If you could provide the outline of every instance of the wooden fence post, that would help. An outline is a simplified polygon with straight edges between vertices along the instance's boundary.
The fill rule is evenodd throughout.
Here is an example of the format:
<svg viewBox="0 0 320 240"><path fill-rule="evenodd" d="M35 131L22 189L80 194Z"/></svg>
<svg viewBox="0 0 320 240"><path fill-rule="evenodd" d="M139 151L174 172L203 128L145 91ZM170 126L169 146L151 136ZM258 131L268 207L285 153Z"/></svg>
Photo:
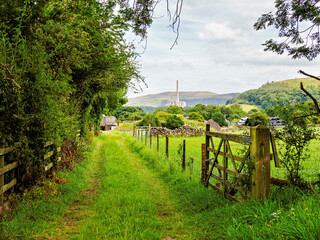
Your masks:
<svg viewBox="0 0 320 240"><path fill-rule="evenodd" d="M4 201L3 193L1 193L3 191L1 191L4 185L4 174L1 174L0 177L0 192L1 190L0 194L0 206L3 205ZM4 163L5 155L0 155L0 170L4 167ZM0 149L3 149L4 147L4 145L2 144L0 144Z"/></svg>
<svg viewBox="0 0 320 240"><path fill-rule="evenodd" d="M228 159L227 155L228 151L227 145L227 141L223 141L223 150L224 154L223 159L223 193L225 198L228 190L228 185L227 187L226 183L228 180L228 176L227 172L228 166Z"/></svg>
<svg viewBox="0 0 320 240"><path fill-rule="evenodd" d="M159 152L159 134L157 134L157 152Z"/></svg>
<svg viewBox="0 0 320 240"><path fill-rule="evenodd" d="M137 126L133 125L133 135L134 139L136 135L136 127Z"/></svg>
<svg viewBox="0 0 320 240"><path fill-rule="evenodd" d="M206 135L206 141L205 144L206 145L205 150L205 158L208 159L210 158L210 153L208 149L209 147L210 136ZM210 124L206 124L206 134L209 132L210 132ZM205 162L206 164L206 168L208 171L209 167L209 162Z"/></svg>
<svg viewBox="0 0 320 240"><path fill-rule="evenodd" d="M150 130L150 148L152 148L152 135Z"/></svg>
<svg viewBox="0 0 320 240"><path fill-rule="evenodd" d="M269 196L270 192L270 187L271 183L270 176L270 130L265 126L259 125L250 129L251 138L252 142L250 150L250 154L254 169L252 170L251 177L251 190L252 198L259 200L265 199Z"/></svg>
<svg viewBox="0 0 320 240"><path fill-rule="evenodd" d="M206 144L202 144L201 146L202 160L202 167L201 178L201 182L204 183L206 182L207 173L209 169L206 161L204 160L208 159L206 157Z"/></svg>
<svg viewBox="0 0 320 240"><path fill-rule="evenodd" d="M167 134L166 137L166 157L169 158L169 138Z"/></svg>
<svg viewBox="0 0 320 240"><path fill-rule="evenodd" d="M182 152L183 150L182 155L182 170L185 171L185 140L183 140L183 147Z"/></svg>
<svg viewBox="0 0 320 240"><path fill-rule="evenodd" d="M148 135L148 131L145 131L145 145L147 145Z"/></svg>

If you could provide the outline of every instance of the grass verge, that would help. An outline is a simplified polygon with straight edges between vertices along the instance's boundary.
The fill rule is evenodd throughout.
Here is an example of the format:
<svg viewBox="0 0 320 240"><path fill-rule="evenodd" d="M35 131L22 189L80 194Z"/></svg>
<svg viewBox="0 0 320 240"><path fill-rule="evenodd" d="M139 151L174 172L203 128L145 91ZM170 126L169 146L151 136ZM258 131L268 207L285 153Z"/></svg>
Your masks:
<svg viewBox="0 0 320 240"><path fill-rule="evenodd" d="M166 159L161 150L160 154L151 149L146 147L138 141L131 138L127 137L127 142L133 151L138 152L143 159L145 164L156 174L165 181L168 187L176 208L183 212L184 219L188 219L190 225L201 226L198 228L194 228L195 232L188 232L188 236L192 236L196 239L320 239L320 201L319 197L295 188L281 188L273 187L271 197L264 201L252 201L241 204L230 202L216 195L214 191L210 189L205 189L200 183L200 170L198 179L193 173L191 180L187 172L185 173L181 172L180 160L173 157Z"/></svg>

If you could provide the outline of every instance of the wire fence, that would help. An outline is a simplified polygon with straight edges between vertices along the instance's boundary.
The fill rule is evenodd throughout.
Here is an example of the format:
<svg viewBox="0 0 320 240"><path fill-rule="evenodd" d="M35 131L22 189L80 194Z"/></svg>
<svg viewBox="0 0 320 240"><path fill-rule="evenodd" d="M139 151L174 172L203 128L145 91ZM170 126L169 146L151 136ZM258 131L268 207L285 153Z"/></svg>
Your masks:
<svg viewBox="0 0 320 240"><path fill-rule="evenodd" d="M199 173L200 176L201 168L201 146L205 141L205 136L190 137L176 136L168 137L168 145L166 142L166 136L152 136L150 139L149 127L145 127L137 128L141 133L134 135L133 130L127 131L139 141L149 147L155 151L159 152L159 154L163 154L170 158L174 161L180 161L182 166L184 161L188 167L191 163L195 173ZM310 182L314 182L320 180L320 140L318 140L311 142L307 153L308 157L302 162L302 169L300 170L300 174L303 180ZM287 172L283 165L279 168L276 168L272 161L271 166L271 176L282 179L286 178ZM185 140L185 151L183 154L183 142ZM281 163L281 148L279 152L280 161ZM121 130L119 131L125 132Z"/></svg>

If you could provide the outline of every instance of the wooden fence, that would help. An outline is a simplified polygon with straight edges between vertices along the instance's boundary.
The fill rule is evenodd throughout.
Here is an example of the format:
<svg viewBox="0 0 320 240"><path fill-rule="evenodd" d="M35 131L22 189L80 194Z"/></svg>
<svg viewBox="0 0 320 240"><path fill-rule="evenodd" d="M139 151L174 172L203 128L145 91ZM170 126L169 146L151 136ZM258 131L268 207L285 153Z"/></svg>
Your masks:
<svg viewBox="0 0 320 240"><path fill-rule="evenodd" d="M267 127L259 125L250 129L250 136L244 136L240 135L215 132L210 132L210 125L206 125L206 142L202 147L202 181L205 186L209 186L228 198L235 201L239 201L247 199L256 199L260 200L269 196L271 183L270 170L270 160L274 159L276 167L280 167L273 135ZM244 145L242 154L235 155L233 146L239 144ZM220 140L218 145L214 143L213 138L217 138ZM210 159L210 153L213 153L213 157ZM273 155L270 153L272 148Z"/></svg>
<svg viewBox="0 0 320 240"><path fill-rule="evenodd" d="M151 149L153 145L152 139L151 130L152 129L150 125L149 126L137 127L134 124L133 129L133 137L144 143L145 145L149 145ZM186 141L184 140L182 141L181 158L181 166L183 171L185 171L186 165ZM165 154L168 159L169 157L169 136L165 136ZM158 153L160 149L160 146L159 135L156 135L156 147Z"/></svg>
<svg viewBox="0 0 320 240"><path fill-rule="evenodd" d="M5 193L9 190L14 188L18 181L16 175L16 170L19 166L19 161L15 161L8 164L6 160L6 155L10 154L15 150L19 151L20 144L16 144L12 147L8 147L0 146L0 215L4 209L8 209L9 203L5 201ZM46 171L50 170L54 166L55 162L57 163L61 161L61 157L58 156L61 149L60 147L54 148L54 141L48 141L43 145L47 152L43 155L44 163L45 161L44 170ZM57 157L53 160L54 155Z"/></svg>

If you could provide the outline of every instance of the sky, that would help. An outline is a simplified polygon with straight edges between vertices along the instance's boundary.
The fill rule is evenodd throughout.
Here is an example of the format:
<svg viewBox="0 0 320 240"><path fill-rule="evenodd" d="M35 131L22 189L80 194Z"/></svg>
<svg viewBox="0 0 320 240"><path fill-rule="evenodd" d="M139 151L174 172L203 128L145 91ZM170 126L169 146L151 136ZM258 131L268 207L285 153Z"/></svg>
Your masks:
<svg viewBox="0 0 320 240"><path fill-rule="evenodd" d="M285 54L281 55L271 52L265 52L262 43L272 38L277 39L277 31L273 28L259 31L253 30L253 25L260 16L271 11L275 13L274 1L268 0L184 0L181 17L178 43L171 51L170 49L177 35L168 27L170 23L166 13L166 1L162 0L156 9L154 22L149 30L146 50L142 50L145 42L139 44L139 39L134 39L137 52L142 53L139 60L141 66L140 70L145 79L147 86L141 85L143 91L137 94L129 90L128 94L129 98L169 91L175 91L176 85L176 80L179 80L179 91L210 91L219 94L241 92L251 89L255 89L268 82L305 77L298 73L300 69L313 75L320 76L319 69L320 59L316 59L311 62L305 59L293 59Z"/></svg>

